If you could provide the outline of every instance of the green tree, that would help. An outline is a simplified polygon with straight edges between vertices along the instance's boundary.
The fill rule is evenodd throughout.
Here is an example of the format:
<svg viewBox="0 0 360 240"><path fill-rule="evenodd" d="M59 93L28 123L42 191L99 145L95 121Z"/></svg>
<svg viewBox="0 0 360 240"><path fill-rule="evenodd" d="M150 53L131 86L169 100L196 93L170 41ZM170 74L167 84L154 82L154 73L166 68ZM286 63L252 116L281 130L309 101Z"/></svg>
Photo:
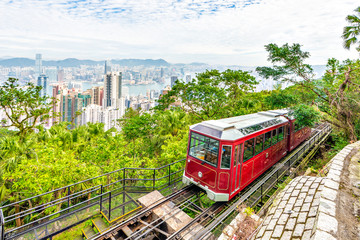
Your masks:
<svg viewBox="0 0 360 240"><path fill-rule="evenodd" d="M123 133L126 140L133 141L137 138L145 137L149 137L152 135L152 131L154 126L154 122L151 115L148 113L141 113L140 110L133 110L132 108L128 108L130 109L127 109L124 116L120 119L119 120L119 125L120 123L122 133Z"/></svg>
<svg viewBox="0 0 360 240"><path fill-rule="evenodd" d="M196 78L187 84L178 80L172 90L170 91L159 100L159 106L156 107L157 110L163 110L168 108L172 104L178 102L183 111L195 116L200 120L214 119L218 118L231 116L231 111L228 109L234 109L238 103L236 102L241 100L244 94L252 91L257 83L254 77L247 72L239 70L227 70L223 72L219 72L218 70L208 70L203 73L197 74Z"/></svg>
<svg viewBox="0 0 360 240"><path fill-rule="evenodd" d="M43 122L50 118L49 114L52 108L52 104L48 101L48 97L40 95L41 87L35 86L31 83L27 83L24 87L20 86L17 79L13 78L9 78L0 88L0 107L4 109L7 117L10 121L9 124L6 120L2 120L3 127L14 127L18 129L18 133L16 134L20 136L20 141L23 141L27 134L33 131L36 125L39 121Z"/></svg>
<svg viewBox="0 0 360 240"><path fill-rule="evenodd" d="M313 127L314 125L314 123L318 122L320 119L320 112L315 109L311 106L303 104L293 106L291 114L296 120L296 124L298 128L309 127Z"/></svg>
<svg viewBox="0 0 360 240"><path fill-rule="evenodd" d="M264 46L269 53L268 60L275 65L272 67L258 67L257 70L261 76L267 78L271 77L292 83L304 89L312 92L316 98L314 103L318 106L319 110L324 114L325 119L343 131L350 141L356 141L358 138L356 127L360 117L360 104L357 99L360 99L360 61L350 61L348 60L341 64L335 59L330 59L327 66L328 68L323 78L319 80L313 78L315 75L310 65L303 62L311 55L307 52L303 52L298 44L294 44L290 46L286 44L280 47L274 43Z"/></svg>
<svg viewBox="0 0 360 240"><path fill-rule="evenodd" d="M351 25L344 27L342 38L344 39L344 48L349 49L350 49L351 45L357 45L356 50L360 52L360 42L358 38L356 37L360 36L360 7L359 7L354 10L356 14L352 15L348 15L346 18L347 22Z"/></svg>

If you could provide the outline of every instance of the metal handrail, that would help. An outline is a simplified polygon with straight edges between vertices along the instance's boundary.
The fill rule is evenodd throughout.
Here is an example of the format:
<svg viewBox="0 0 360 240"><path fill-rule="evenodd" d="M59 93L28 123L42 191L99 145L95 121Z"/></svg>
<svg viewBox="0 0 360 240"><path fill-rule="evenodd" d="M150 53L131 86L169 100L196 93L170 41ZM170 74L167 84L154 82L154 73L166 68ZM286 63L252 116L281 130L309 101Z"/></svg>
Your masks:
<svg viewBox="0 0 360 240"><path fill-rule="evenodd" d="M72 184L59 188L49 191L45 193L34 196L33 196L29 198L5 205L0 207L0 209L2 209L13 206L20 203L28 201L35 198L39 197L62 190L87 182L93 180L115 173L126 170L141 170L150 171L159 170L169 166L173 165L182 161L185 161L185 159L181 159L172 163L156 168L127 168L127 167L115 170L98 176L80 181L76 183Z"/></svg>
<svg viewBox="0 0 360 240"><path fill-rule="evenodd" d="M4 231L5 226L5 222L3 212L1 208L0 211L0 220L1 230L0 235L1 233L0 238L0 240L4 240L4 235L5 229Z"/></svg>
<svg viewBox="0 0 360 240"><path fill-rule="evenodd" d="M87 202L100 198L97 204L102 203L101 198L113 191L137 189L143 189L142 193L145 189L145 192L155 190L160 190L165 186L169 186L181 178L174 176L184 169L171 169L171 166L186 160L182 159L157 168L122 168L96 177L88 179L60 188L41 194L0 207L1 213L17 204L19 204L50 194L52 194L57 191L63 191L68 192L66 196L38 205L17 213L9 215L2 219L3 223L3 232L7 223L13 222L17 219L31 215L40 210L42 211L56 205L60 205L65 204L65 208L48 215L39 218L23 225L14 228L6 232L6 236L16 231L27 232L28 230L21 231L21 229L25 229L33 224L37 225L37 224L50 217L58 214L62 215L64 212L71 213L75 206L78 206ZM103 177L116 173L121 173L114 179L120 179L105 185L101 184L70 194L70 188L79 184ZM127 175L140 170L149 172L149 174L145 173L145 175L153 176L153 178L127 178ZM84 197L85 194L90 194L93 196L89 199L83 200L71 206L73 198ZM144 181L144 186L126 184L128 180L138 182ZM160 176L153 175L157 170L161 170ZM103 192L106 187L110 191L108 192ZM160 185L156 184L160 181ZM116 186L114 190L112 186ZM100 194L97 193L101 190Z"/></svg>

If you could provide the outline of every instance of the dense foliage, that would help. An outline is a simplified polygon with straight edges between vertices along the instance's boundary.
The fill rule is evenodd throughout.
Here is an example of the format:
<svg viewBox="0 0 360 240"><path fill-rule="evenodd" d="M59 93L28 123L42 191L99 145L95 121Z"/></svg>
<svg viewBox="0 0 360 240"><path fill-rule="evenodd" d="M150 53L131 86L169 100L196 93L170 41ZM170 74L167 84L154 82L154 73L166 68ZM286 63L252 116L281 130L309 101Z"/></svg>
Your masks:
<svg viewBox="0 0 360 240"><path fill-rule="evenodd" d="M277 44L271 44L264 46L269 54L269 61L274 64L273 67L257 67L259 74L266 78L272 77L276 79L291 83L303 90L312 92L314 96L314 103L323 114L323 118L344 132L346 137L351 141L357 141L360 131L360 104L357 99L360 99L360 60L347 60L342 63L335 59L329 59L325 75L320 79L315 79L315 75L311 66L305 63L310 54L301 50L301 46L298 44L278 46Z"/></svg>
<svg viewBox="0 0 360 240"><path fill-rule="evenodd" d="M176 161L186 156L189 125L208 119L218 119L274 109L291 108L299 126L310 126L320 118L331 123L341 131L333 137L341 146L349 141L356 141L360 136L360 60L342 62L332 59L328 61L326 74L317 80L310 65L305 63L310 54L301 50L301 46L297 44L280 46L270 43L266 48L273 67L260 67L256 69L263 77L291 83L289 87L282 89L280 84L272 91L254 92L258 82L249 72L238 70L227 70L223 72L212 70L199 74L190 82L177 81L173 89L161 97L156 108L151 112L129 109L118 123L121 128L120 133L113 129L105 132L102 124L89 124L69 130L69 123L56 124L50 129L45 129L39 125L34 132L37 120L46 120L49 116L50 106L46 99L39 95L41 89L30 84L25 88L19 87L16 79L9 79L0 89L0 106L9 110L8 115L10 124L0 128L0 200L2 205L48 191L124 167L157 167ZM357 43L358 25L357 19L349 17L347 21L354 20L353 28L344 29L344 36L347 46ZM79 186L83 189L99 183L88 183ZM57 198L64 193L58 192L47 198ZM50 199L38 198L35 205ZM18 131L8 131L7 126L14 126ZM23 220L17 220L16 225L24 224ZM14 212L19 212L21 206L17 206Z"/></svg>

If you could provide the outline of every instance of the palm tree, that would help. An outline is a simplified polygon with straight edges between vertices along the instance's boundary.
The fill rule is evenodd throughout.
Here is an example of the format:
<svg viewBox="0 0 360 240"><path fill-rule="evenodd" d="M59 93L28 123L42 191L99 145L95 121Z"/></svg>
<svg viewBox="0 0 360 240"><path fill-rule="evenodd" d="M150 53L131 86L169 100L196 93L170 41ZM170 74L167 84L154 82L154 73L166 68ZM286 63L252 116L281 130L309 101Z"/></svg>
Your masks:
<svg viewBox="0 0 360 240"><path fill-rule="evenodd" d="M170 111L167 111L161 116L160 121L160 127L159 134L161 135L165 135L170 134L173 136L177 135L179 131L185 127L186 125L186 115L184 112L174 111L168 110Z"/></svg>
<svg viewBox="0 0 360 240"><path fill-rule="evenodd" d="M360 7L359 7L354 10L356 14L347 16L346 19L350 24L350 26L348 26L344 27L343 34L342 36L344 40L344 48L349 49L351 45L359 44L358 48L357 46L356 49L356 50L360 52L360 40L356 37L360 36Z"/></svg>

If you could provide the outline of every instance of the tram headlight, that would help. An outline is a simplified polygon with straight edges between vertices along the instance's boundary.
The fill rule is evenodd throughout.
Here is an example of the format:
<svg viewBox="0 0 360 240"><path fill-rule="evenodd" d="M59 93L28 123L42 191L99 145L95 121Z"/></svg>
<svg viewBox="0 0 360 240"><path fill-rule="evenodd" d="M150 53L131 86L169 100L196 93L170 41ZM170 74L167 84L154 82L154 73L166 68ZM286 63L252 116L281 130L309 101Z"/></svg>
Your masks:
<svg viewBox="0 0 360 240"><path fill-rule="evenodd" d="M202 172L199 171L198 174L199 178L202 178L203 175Z"/></svg>

